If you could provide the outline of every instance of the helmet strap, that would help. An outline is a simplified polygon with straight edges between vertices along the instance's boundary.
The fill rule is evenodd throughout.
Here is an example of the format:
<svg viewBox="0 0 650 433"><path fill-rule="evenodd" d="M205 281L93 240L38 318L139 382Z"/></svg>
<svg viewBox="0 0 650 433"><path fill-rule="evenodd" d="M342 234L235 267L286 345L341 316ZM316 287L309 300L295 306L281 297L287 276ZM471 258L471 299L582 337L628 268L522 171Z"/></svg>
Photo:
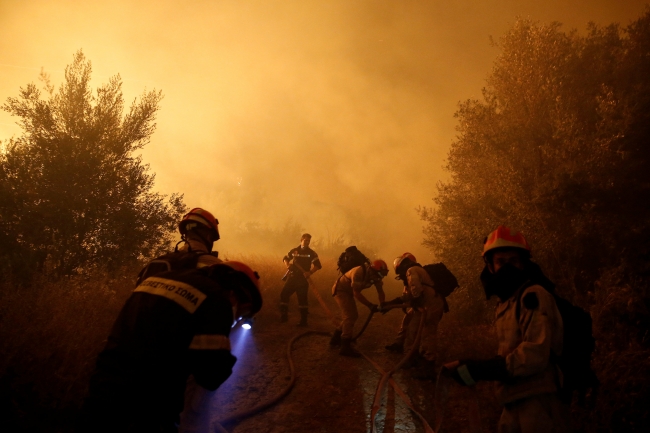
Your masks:
<svg viewBox="0 0 650 433"><path fill-rule="evenodd" d="M185 235L182 235L180 241L176 243L174 250L176 252L178 252L178 249L179 245L183 242L187 243L187 244L189 251L191 251L191 247L190 245L185 238Z"/></svg>

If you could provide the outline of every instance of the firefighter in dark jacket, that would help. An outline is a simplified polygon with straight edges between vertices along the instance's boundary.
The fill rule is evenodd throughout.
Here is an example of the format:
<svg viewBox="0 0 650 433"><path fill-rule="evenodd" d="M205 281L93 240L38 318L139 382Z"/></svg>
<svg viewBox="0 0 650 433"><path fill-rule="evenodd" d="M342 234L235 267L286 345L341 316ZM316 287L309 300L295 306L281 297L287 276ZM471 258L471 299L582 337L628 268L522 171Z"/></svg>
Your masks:
<svg viewBox="0 0 650 433"><path fill-rule="evenodd" d="M544 275L539 267L530 260L530 248L523 235L501 225L486 238L483 251L485 266L481 278L487 298L495 295L500 299L497 305L495 323L498 341L498 357L486 360L456 361L445 365L446 371L458 382L464 385L471 385L480 380L496 381L497 400L504 406L498 426L498 433L569 432L568 411L558 396L558 387L561 382L561 373L553 360L561 354L563 341L563 324L553 296L547 289L552 284Z"/></svg>
<svg viewBox="0 0 650 433"><path fill-rule="evenodd" d="M194 260L189 260L183 263L175 262L174 269L182 268L187 269L197 268L223 263L218 257L218 252L213 251L213 245L220 237L218 229L218 220L209 212L201 208L193 208L186 214L178 224L178 228L181 235L181 240L179 244L184 243L180 248L176 247L175 252L166 254L151 261L139 272L136 283L136 286L140 285L144 279L162 272L169 270L170 255L185 253L186 256L194 256ZM195 254L187 254L191 252Z"/></svg>
<svg viewBox="0 0 650 433"><path fill-rule="evenodd" d="M287 268L286 281L280 296L281 323L288 321L288 303L290 298L293 293L297 294L299 308L301 316L298 326L307 326L308 306L308 299L309 279L312 274L322 268L320 261L316 252L309 247L311 239L311 235L306 233L301 236L300 246L292 249L283 259L283 262Z"/></svg>
<svg viewBox="0 0 650 433"><path fill-rule="evenodd" d="M184 244L180 251L192 251L202 253L199 257L197 267L207 266L223 262L218 257L218 252L212 250L214 243L221 238L218 229L219 222L213 215L213 214L202 208L192 208L183 218L179 224L179 228Z"/></svg>
<svg viewBox="0 0 650 433"><path fill-rule="evenodd" d="M229 332L234 321L241 317L251 317L261 309L262 301L259 286L259 276L242 262L225 262L221 264L196 269L165 272L145 279L134 291L120 312L103 351L99 354L87 397L77 424L77 432L176 432L188 377L192 374L197 384L208 390L215 390L231 375L236 359L230 352Z"/></svg>

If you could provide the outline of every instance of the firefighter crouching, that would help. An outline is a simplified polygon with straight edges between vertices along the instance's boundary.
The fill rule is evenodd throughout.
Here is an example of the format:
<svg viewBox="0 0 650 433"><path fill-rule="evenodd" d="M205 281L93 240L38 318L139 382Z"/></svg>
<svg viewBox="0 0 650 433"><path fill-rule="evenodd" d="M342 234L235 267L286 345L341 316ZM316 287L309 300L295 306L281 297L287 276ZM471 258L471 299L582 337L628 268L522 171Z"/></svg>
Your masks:
<svg viewBox="0 0 650 433"><path fill-rule="evenodd" d="M388 274L387 264L382 260L374 260L372 264L368 263L353 268L338 278L333 286L332 293L341 310L342 318L341 324L335 331L330 341L330 345L335 346L341 345L339 355L354 357L361 357L360 353L351 346L353 335L354 324L358 318L358 312L355 299L367 307L373 312L379 311L379 307L367 300L361 291L374 285L376 289L381 306L385 301L382 279Z"/></svg>
<svg viewBox="0 0 650 433"><path fill-rule="evenodd" d="M498 340L498 356L488 360L457 361L445 365L446 371L458 382L464 385L471 385L480 380L495 380L497 398L504 408L498 424L498 432L503 433L564 432L569 431L568 409L560 400L557 394L559 384L561 379L553 358L561 354L563 339L563 323L552 294L545 287L553 285L544 275L539 267L530 260L530 247L522 234L500 225L485 241L483 255L486 265L481 276L487 299L495 294L499 299L496 309L496 328Z"/></svg>
<svg viewBox="0 0 650 433"><path fill-rule="evenodd" d="M281 322L288 322L288 305L290 297L295 292L297 296L301 319L298 325L305 327L309 324L307 320L308 314L308 296L309 282L308 278L314 273L322 268L320 261L316 252L309 247L311 239L311 235L306 233L301 236L300 246L294 248L283 258L283 262L287 268L286 281L281 293L280 302Z"/></svg>
<svg viewBox="0 0 650 433"><path fill-rule="evenodd" d="M412 255L407 253L396 258L394 264L397 279L401 279L405 286L402 301L410 305L412 310L405 319L410 331L419 328L421 320L425 320L415 358L412 364L416 366L416 370L413 375L417 379L427 380L436 378L436 370L435 366L437 345L437 333L438 325L446 308L446 301L434 289L434 283L425 269L418 263L411 259Z"/></svg>
<svg viewBox="0 0 650 433"><path fill-rule="evenodd" d="M194 269L164 272L146 279L136 288L122 309L113 327L104 350L99 354L87 397L77 424L77 432L176 432L188 377L192 374L197 384L208 390L215 390L231 375L236 359L230 352L229 334L234 320L253 316L262 306L258 275L242 262L225 262L221 264Z"/></svg>

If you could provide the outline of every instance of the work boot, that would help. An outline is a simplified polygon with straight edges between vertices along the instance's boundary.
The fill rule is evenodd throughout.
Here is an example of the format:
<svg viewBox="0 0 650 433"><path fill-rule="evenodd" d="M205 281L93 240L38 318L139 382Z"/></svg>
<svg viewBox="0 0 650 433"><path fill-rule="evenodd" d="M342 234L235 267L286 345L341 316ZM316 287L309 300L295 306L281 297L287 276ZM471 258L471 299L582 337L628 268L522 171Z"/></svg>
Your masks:
<svg viewBox="0 0 650 433"><path fill-rule="evenodd" d="M340 346L341 344L341 339L342 331L337 329L336 329L333 334L329 342L330 346Z"/></svg>
<svg viewBox="0 0 650 433"><path fill-rule="evenodd" d="M416 368L413 373L413 378L420 380L437 380L436 363L437 362L423 359Z"/></svg>
<svg viewBox="0 0 650 433"><path fill-rule="evenodd" d="M282 305L280 305L281 319L281 323L284 323L288 321L288 305L284 304Z"/></svg>
<svg viewBox="0 0 650 433"><path fill-rule="evenodd" d="M308 310L306 309L301 308L300 310L301 318L300 322L298 324L299 327L307 327L308 325L307 318L308 314Z"/></svg>
<svg viewBox="0 0 650 433"><path fill-rule="evenodd" d="M358 358L361 357L361 354L351 346L352 341L351 338L342 338L341 341L341 347L339 351L339 354L345 356Z"/></svg>
<svg viewBox="0 0 650 433"><path fill-rule="evenodd" d="M403 353L404 349L403 343L394 342L393 344L385 346L385 349L390 352L395 353L399 353L399 354Z"/></svg>

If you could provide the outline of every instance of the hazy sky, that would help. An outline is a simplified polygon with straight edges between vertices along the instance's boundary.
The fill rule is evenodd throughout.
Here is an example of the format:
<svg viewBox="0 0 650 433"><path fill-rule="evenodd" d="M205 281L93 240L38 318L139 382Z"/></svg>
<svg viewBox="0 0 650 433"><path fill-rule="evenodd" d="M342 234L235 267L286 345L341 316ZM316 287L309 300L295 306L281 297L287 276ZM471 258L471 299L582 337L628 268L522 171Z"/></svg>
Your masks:
<svg viewBox="0 0 650 433"><path fill-rule="evenodd" d="M341 234L376 246L387 261L408 249L421 257L422 224L414 208L432 205L436 182L445 178L444 160L455 134L455 113L458 101L478 96L498 50L490 45L489 37L499 38L520 15L542 22L560 21L566 29L584 30L589 20L603 25L616 22L626 25L644 12L646 0L509 0L241 1L44 1L0 0L0 102L18 94L19 87L36 80L42 66L57 86L74 53L81 48L92 63L94 89L119 72L129 101L148 89L161 89L164 94L156 132L142 156L157 175L156 189L164 193L183 192L189 207L202 206L214 212L221 222L222 250L238 251L228 237L240 225L252 222L280 227L291 217L320 240ZM0 112L0 141L21 133L13 118Z"/></svg>

